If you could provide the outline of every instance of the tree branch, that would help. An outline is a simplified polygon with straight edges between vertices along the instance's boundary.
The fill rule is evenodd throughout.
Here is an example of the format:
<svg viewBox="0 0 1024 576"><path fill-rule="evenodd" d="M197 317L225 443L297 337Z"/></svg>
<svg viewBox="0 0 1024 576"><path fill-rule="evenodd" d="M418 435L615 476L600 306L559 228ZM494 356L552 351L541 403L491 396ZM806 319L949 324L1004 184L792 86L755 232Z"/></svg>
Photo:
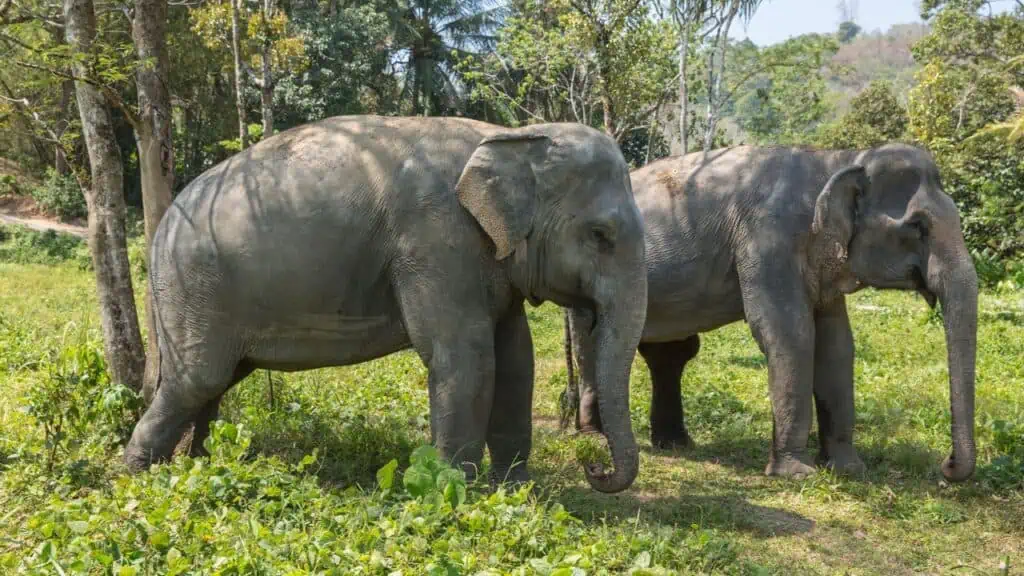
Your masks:
<svg viewBox="0 0 1024 576"><path fill-rule="evenodd" d="M39 65L16 60L13 64L26 68L45 72L61 78L85 83L96 88L101 91L110 104L121 110L125 117L136 132L140 131L142 124L140 119L136 111L126 104L117 92L117 91L91 78L80 77L73 74Z"/></svg>

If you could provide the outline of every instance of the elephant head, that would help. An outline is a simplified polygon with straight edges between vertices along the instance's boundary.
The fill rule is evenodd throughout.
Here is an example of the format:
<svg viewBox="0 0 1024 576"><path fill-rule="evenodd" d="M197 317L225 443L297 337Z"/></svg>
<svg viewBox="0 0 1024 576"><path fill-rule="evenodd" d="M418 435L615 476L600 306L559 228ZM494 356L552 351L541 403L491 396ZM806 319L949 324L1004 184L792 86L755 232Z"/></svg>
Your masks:
<svg viewBox="0 0 1024 576"><path fill-rule="evenodd" d="M638 473L639 457L629 415L629 383L630 369L643 328L646 312L647 286L642 221L632 193L628 167L616 143L606 135L583 125L554 123L507 130L485 138L474 151L457 184L458 198L494 244L494 257L505 265L513 286L535 305L548 300L564 307L589 310L594 314L595 376L600 397L600 412L615 469L607 473L587 464L584 470L590 485L601 492L616 492L629 488Z"/></svg>
<svg viewBox="0 0 1024 576"><path fill-rule="evenodd" d="M860 152L853 165L834 174L817 200L813 230L824 234L838 258L847 286L841 290L847 293L863 286L918 291L933 308L938 300L942 307L947 348L952 424L952 453L941 466L944 477L952 481L963 481L971 476L975 468L974 399L977 313L977 276L961 230L959 214L954 201L943 191L937 166L926 151L910 146L896 144Z"/></svg>

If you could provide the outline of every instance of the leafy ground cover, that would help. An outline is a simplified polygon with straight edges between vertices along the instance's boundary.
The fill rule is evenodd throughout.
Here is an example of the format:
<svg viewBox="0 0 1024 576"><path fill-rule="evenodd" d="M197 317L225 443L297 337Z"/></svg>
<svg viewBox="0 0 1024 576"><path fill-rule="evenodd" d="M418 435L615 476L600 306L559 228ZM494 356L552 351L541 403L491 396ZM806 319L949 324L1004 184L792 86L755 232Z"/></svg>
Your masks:
<svg viewBox="0 0 1024 576"><path fill-rule="evenodd" d="M867 291L850 299L857 349L857 444L870 470L865 478L842 479L824 472L800 482L763 477L771 426L764 360L742 322L707 335L684 378L687 417L697 448L676 453L651 449L647 430L648 375L639 356L633 370L632 414L642 448L640 477L631 490L611 496L594 493L585 484L577 461L578 441L557 431L557 399L565 380L560 311L549 304L530 311L537 356L533 485L514 492L469 485L422 446L428 438L425 370L411 351L354 367L289 374L257 372L229 393L206 460L179 459L136 477L123 475L119 448L140 405L134 394L110 385L103 370L91 274L73 260L59 265L0 263L0 571L6 574L626 574L887 574L1024 573L1024 291L1007 289L981 296L977 393L979 469L972 482L947 487L937 469L949 443L948 393L942 323L911 295Z"/></svg>

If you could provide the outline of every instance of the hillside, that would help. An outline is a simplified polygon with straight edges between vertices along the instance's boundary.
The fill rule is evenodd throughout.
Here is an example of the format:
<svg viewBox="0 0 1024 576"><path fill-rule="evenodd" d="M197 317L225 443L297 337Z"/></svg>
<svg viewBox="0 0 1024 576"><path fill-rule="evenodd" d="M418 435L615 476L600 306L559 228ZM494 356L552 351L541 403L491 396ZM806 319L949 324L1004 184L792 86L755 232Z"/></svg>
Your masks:
<svg viewBox="0 0 1024 576"><path fill-rule="evenodd" d="M844 74L838 74L829 79L829 87L842 95L838 110L842 112L850 99L874 80L886 80L892 82L895 91L902 99L913 82L915 73L919 66L914 60L911 51L913 44L926 35L929 30L927 25L920 23L894 25L885 32L877 31L859 34L850 42L842 45L839 51L832 59L832 67L844 69Z"/></svg>

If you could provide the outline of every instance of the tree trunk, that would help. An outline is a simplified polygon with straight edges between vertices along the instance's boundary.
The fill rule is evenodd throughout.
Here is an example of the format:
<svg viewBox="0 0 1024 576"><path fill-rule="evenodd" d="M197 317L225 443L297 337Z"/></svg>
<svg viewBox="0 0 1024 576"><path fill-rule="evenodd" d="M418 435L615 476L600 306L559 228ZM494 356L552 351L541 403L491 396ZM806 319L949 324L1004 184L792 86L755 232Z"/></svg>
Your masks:
<svg viewBox="0 0 1024 576"><path fill-rule="evenodd" d="M240 30L239 13L241 0L231 0L232 32L232 50L233 54L236 100L236 106L239 125L239 135L241 148L245 149L248 145L247 121L244 100L244 83L242 65L242 58L240 42Z"/></svg>
<svg viewBox="0 0 1024 576"><path fill-rule="evenodd" d="M272 67L272 40L269 32L270 26L268 25L265 30L262 48L262 73L261 96L263 131L263 138L265 139L273 135L273 103L274 81ZM272 17L275 9L274 0L264 0L264 18L269 21Z"/></svg>
<svg viewBox="0 0 1024 576"><path fill-rule="evenodd" d="M703 149L705 153L711 150L713 142L718 119L720 106L721 84L725 69L726 55L727 46L729 41L728 35L732 23L738 13L740 6L740 0L732 0L729 10L716 35L715 47L709 58L709 81L707 119L705 130ZM714 52L719 51L718 68L716 73L715 69Z"/></svg>
<svg viewBox="0 0 1024 576"><path fill-rule="evenodd" d="M603 130L610 136L616 139L615 128L615 113L608 86L610 67L608 52L610 41L608 34L602 25L597 22L597 41L596 52L598 57L597 68L597 78L599 86L603 117Z"/></svg>
<svg viewBox="0 0 1024 576"><path fill-rule="evenodd" d="M71 100L74 96L74 83L71 79L62 80L61 87L61 96L59 108L59 115L55 131L58 137L62 137L67 129L69 122L70 105ZM54 144L54 165L56 172L60 175L66 175L69 171L68 164L64 148L61 144Z"/></svg>
<svg viewBox="0 0 1024 576"><path fill-rule="evenodd" d="M679 29L680 39L679 84L680 113L679 126L680 132L681 154L686 154L688 151L688 82L687 78L689 38L689 22L685 22Z"/></svg>
<svg viewBox="0 0 1024 576"><path fill-rule="evenodd" d="M99 89L85 81L79 80L75 82L78 107L91 168L91 180L83 188L88 208L89 243L97 282L97 293L107 363L113 382L139 390L143 381L144 355L139 329L126 243L123 185L123 168L113 126L109 104ZM96 32L96 19L92 0L64 0L64 13L67 40L75 56L73 67L76 77L85 78L89 73L89 57Z"/></svg>
<svg viewBox="0 0 1024 576"><path fill-rule="evenodd" d="M136 134L141 180L146 246L145 256L148 264L149 251L156 228L171 203L174 178L174 162L171 108L168 87L169 62L166 46L167 0L136 0L133 24L133 36L139 59L143 61L152 60L153 65L140 67L137 73L137 83L140 114ZM147 323L147 360L145 378L146 383L155 384L159 362L151 288L146 282L145 303Z"/></svg>

